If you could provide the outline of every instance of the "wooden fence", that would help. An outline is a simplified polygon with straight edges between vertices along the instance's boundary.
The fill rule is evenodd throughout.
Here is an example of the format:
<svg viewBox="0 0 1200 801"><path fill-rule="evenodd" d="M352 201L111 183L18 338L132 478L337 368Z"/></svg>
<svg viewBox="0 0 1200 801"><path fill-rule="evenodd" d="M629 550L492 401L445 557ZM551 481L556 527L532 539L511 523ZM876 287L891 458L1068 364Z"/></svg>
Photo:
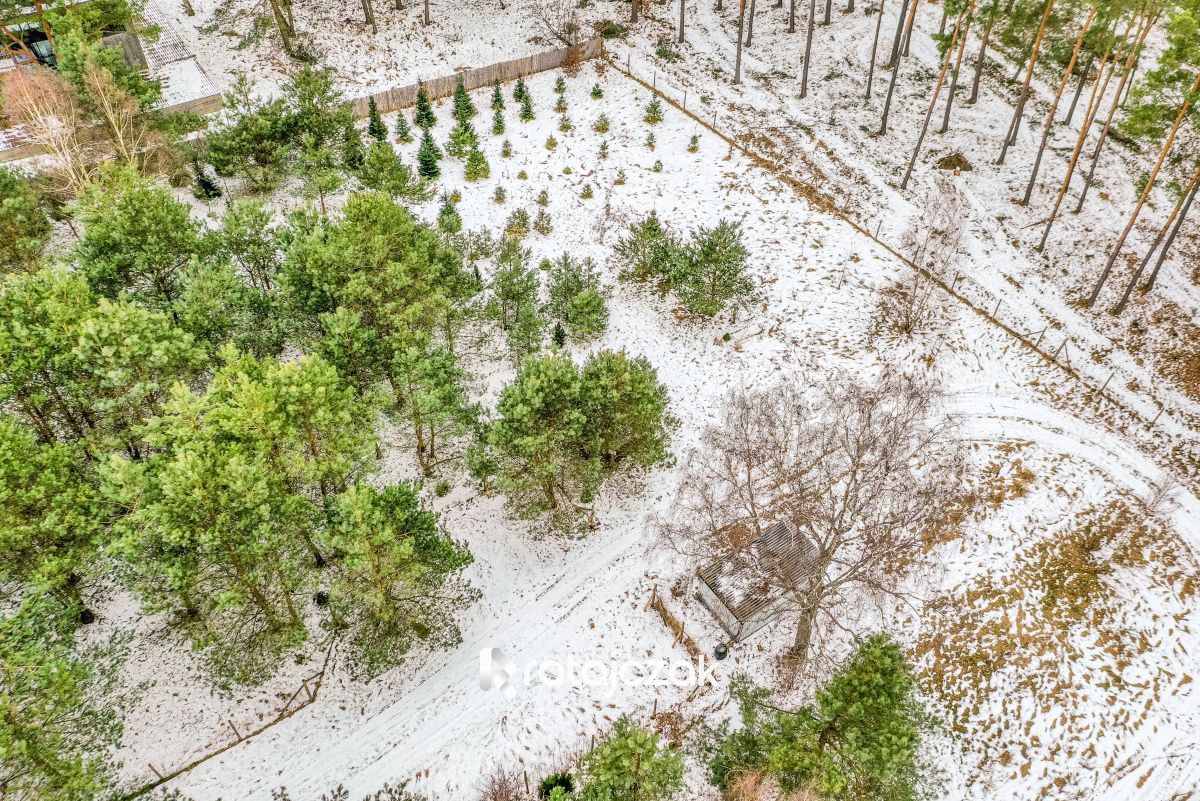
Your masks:
<svg viewBox="0 0 1200 801"><path fill-rule="evenodd" d="M578 45L547 51L478 68L465 70L461 73L466 89L472 90L491 85L497 81L502 83L563 66L571 62L580 62L602 56L604 51L602 39L597 36ZM375 100L381 113L385 113L414 105L419 86L423 84L431 99L450 96L454 90L459 74L454 74L391 89L354 99L352 105L355 117L367 117L370 98Z"/></svg>

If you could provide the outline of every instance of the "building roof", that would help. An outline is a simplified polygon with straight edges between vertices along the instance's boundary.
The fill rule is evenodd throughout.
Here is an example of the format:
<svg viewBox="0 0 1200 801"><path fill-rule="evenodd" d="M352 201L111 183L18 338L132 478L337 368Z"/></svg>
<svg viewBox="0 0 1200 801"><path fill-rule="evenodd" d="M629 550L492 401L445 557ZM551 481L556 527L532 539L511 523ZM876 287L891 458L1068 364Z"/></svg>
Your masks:
<svg viewBox="0 0 1200 801"><path fill-rule="evenodd" d="M739 622L745 622L780 599L785 591L781 585L802 583L813 572L816 558L816 548L791 520L780 520L768 525L759 536L747 538L750 529L744 524L735 524L716 533L726 534L732 546L729 553L712 561L700 568L698 575Z"/></svg>

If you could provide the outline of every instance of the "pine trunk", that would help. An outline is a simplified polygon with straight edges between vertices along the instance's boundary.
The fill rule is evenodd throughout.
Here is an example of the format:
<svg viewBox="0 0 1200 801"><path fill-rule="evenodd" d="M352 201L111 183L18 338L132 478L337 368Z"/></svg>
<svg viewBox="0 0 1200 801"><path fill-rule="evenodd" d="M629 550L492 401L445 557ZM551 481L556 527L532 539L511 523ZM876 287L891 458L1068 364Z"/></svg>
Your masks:
<svg viewBox="0 0 1200 801"><path fill-rule="evenodd" d="M1198 166L1185 190L1180 196L1168 220L1160 230L1154 241L1128 282L1121 299L1114 310L1115 314L1120 315L1126 307L1134 288L1140 279L1154 254L1170 232L1170 239L1163 251L1163 259L1173 240L1186 209L1190 206L1190 202L1200 178L1200 166ZM1161 265L1162 259L1157 263ZM1158 265L1154 271L1157 273Z"/></svg>
<svg viewBox="0 0 1200 801"><path fill-rule="evenodd" d="M739 0L738 34L736 40L735 67L735 73L733 83L736 85L741 84L742 56L743 38L746 10L746 0Z"/></svg>
<svg viewBox="0 0 1200 801"><path fill-rule="evenodd" d="M986 54L990 37L995 21L995 12L993 11L989 17L982 36L982 40L978 56L976 61L971 93L966 103L971 106L977 102L982 73L986 59Z"/></svg>
<svg viewBox="0 0 1200 801"><path fill-rule="evenodd" d="M915 11L921 0L912 0L913 4L914 12L911 16L905 30L904 37L903 48L902 52L904 57L908 57L910 53L911 38L915 27Z"/></svg>
<svg viewBox="0 0 1200 801"><path fill-rule="evenodd" d="M899 56L899 50L904 28L910 5L912 0L903 0L899 15L891 49L887 64L888 68L894 69L898 62Z"/></svg>
<svg viewBox="0 0 1200 801"><path fill-rule="evenodd" d="M951 74L951 81L948 93L943 119L939 133L943 134L948 131L952 106L967 42L969 37L965 35L960 38L958 54ZM968 32L973 19L973 6L965 27Z"/></svg>
<svg viewBox="0 0 1200 801"><path fill-rule="evenodd" d="M1087 82L1088 77L1095 60L1095 54L1092 52L1079 77L1074 95L1066 116L1063 123L1068 126L1071 124L1078 102L1081 97L1083 89Z"/></svg>
<svg viewBox="0 0 1200 801"><path fill-rule="evenodd" d="M865 98L868 100L871 99L874 72L876 63L878 43L883 19L884 5L884 0L880 0L880 5L877 14L878 15L871 52Z"/></svg>
<svg viewBox="0 0 1200 801"><path fill-rule="evenodd" d="M1058 190L1053 208L1037 248L1038 252L1043 251L1063 201L1068 191L1078 160L1094 122L1101 102L1112 76L1117 68L1116 62L1109 63L1114 51L1110 47L1101 63L1085 112L1085 119L1078 136L1063 179ZM1099 80L1102 74L1104 80Z"/></svg>
<svg viewBox="0 0 1200 801"><path fill-rule="evenodd" d="M1179 129L1191 106L1191 99L1200 87L1200 72L1198 72L1192 85L1180 106L1179 112L1162 147L1158 158L1148 178L1125 228L1115 244L1090 296L1087 303L1088 308L1093 308L1129 235L1133 228L1155 184L1159 172L1173 144Z"/></svg>
<svg viewBox="0 0 1200 801"><path fill-rule="evenodd" d="M879 136L886 135L888 118L890 113L890 108L898 78L900 70L900 63L897 61L892 71L881 120L881 127L878 133ZM914 1L909 7L909 15L910 19L915 16L916 4Z"/></svg>
<svg viewBox="0 0 1200 801"><path fill-rule="evenodd" d="M748 15L746 26L746 36L745 47L749 48L752 44L753 36L754 22L756 10L756 0L750 0Z"/></svg>
<svg viewBox="0 0 1200 801"><path fill-rule="evenodd" d="M685 0L680 0L679 15L679 20L678 43L682 44L685 40Z"/></svg>
<svg viewBox="0 0 1200 801"><path fill-rule="evenodd" d="M1075 43L1074 49L1049 110L1029 180L1020 205L1024 206L1028 204L1034 190L1042 159L1052 131L1059 104L1072 75L1080 52L1097 10L1096 6L1092 6L1085 22L1081 28Z"/></svg>
<svg viewBox="0 0 1200 801"><path fill-rule="evenodd" d="M1044 12L1036 34L1027 69L1026 75L1011 124L1009 133L1006 137L997 164L1003 164L1005 160L1009 146L1015 144L1021 121L1030 90L1030 86L1048 21L1054 5L1054 0L1047 0Z"/></svg>
<svg viewBox="0 0 1200 801"><path fill-rule="evenodd" d="M1200 188L1200 181L1193 184L1192 188L1182 209L1160 254L1143 290L1146 294L1152 290L1156 282L1167 255L1189 211L1197 193Z"/></svg>
<svg viewBox="0 0 1200 801"><path fill-rule="evenodd" d="M1130 49L1121 78L1093 153L1080 198L1074 210L1076 214L1081 212L1093 179L1098 160L1108 136L1124 88L1130 79L1137 52L1145 41L1157 18L1153 17L1148 17L1134 46Z"/></svg>
<svg viewBox="0 0 1200 801"><path fill-rule="evenodd" d="M943 58L939 74L923 123L919 136L900 186L901 190L905 190L911 177L928 129L932 115L950 66L950 62L955 50L960 35L965 38L970 17L974 10L974 1L967 13L966 17L960 16L955 24L951 40Z"/></svg>
<svg viewBox="0 0 1200 801"><path fill-rule="evenodd" d="M802 82L799 97L803 100L807 95L807 88L811 59L811 50L815 20L815 0L810 0L809 4L807 28L805 52L802 73Z"/></svg>

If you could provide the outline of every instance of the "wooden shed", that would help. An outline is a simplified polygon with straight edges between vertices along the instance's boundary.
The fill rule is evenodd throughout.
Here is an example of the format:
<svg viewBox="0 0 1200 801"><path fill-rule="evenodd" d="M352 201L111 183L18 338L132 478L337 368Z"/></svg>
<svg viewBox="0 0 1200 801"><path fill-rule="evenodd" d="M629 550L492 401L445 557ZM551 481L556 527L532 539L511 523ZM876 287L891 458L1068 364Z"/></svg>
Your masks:
<svg viewBox="0 0 1200 801"><path fill-rule="evenodd" d="M744 523L728 527L716 533L726 535L731 545L729 553L702 566L697 572L699 580L697 596L735 643L743 641L764 627L788 601L787 586L799 586L815 570L816 548L791 520L781 520L768 524L757 537Z"/></svg>

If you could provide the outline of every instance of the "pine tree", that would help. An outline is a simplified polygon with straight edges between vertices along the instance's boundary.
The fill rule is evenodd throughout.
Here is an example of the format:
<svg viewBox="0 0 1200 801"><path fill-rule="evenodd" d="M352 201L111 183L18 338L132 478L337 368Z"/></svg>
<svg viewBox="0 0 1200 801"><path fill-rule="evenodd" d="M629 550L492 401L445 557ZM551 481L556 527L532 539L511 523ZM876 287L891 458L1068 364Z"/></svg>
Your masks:
<svg viewBox="0 0 1200 801"><path fill-rule="evenodd" d="M626 717L622 717L614 724L612 732L600 743L583 757L581 768L581 785L578 794L581 801L666 801L677 796L683 787L683 768L682 755L674 748L660 745L659 735L655 732L637 727Z"/></svg>
<svg viewBox="0 0 1200 801"><path fill-rule="evenodd" d="M414 118L414 122L417 127L421 128L427 132L436 124L436 119L428 93L423 83L418 82L418 87Z"/></svg>
<svg viewBox="0 0 1200 801"><path fill-rule="evenodd" d="M342 162L346 170L354 173L361 167L366 155L365 147L357 127L352 122L347 124L344 130L342 146Z"/></svg>
<svg viewBox="0 0 1200 801"><path fill-rule="evenodd" d="M426 129L418 155L418 175L427 180L436 180L440 175L440 169L438 164L441 154L427 129Z"/></svg>
<svg viewBox="0 0 1200 801"><path fill-rule="evenodd" d="M385 142L374 142L368 152L359 173L359 179L364 187L376 191L383 192L394 198L402 198L414 200L424 200L428 195L427 189L423 187L410 167L402 163L392 146Z"/></svg>
<svg viewBox="0 0 1200 801"><path fill-rule="evenodd" d="M297 164L297 171L304 185L304 193L310 200L314 198L318 201L318 207L322 214L326 214L325 198L340 189L344 182L335 157L328 147L316 145L310 141L303 151ZM359 167L363 165L359 156Z"/></svg>
<svg viewBox="0 0 1200 801"><path fill-rule="evenodd" d="M598 100L603 98L603 92L598 82L592 86L591 92L591 97Z"/></svg>
<svg viewBox="0 0 1200 801"><path fill-rule="evenodd" d="M349 643L354 650L358 672L369 678L401 662L413 645L420 643L427 647L449 647L461 639L454 615L477 595L461 577L461 571L474 560L465 545L451 540L439 525L437 515L423 506L418 495L419 485L406 481L380 489L364 484L355 485L338 497L337 522L323 533L325 547L341 555L331 589L329 604L335 627L349 629Z"/></svg>
<svg viewBox="0 0 1200 801"><path fill-rule="evenodd" d="M472 182L485 179L490 176L490 168L484 155L479 149L472 149L467 156L465 167L465 177L467 181Z"/></svg>
<svg viewBox="0 0 1200 801"><path fill-rule="evenodd" d="M626 281L643 282L653 280L668 280L675 267L680 245L661 223L655 213L651 212L646 218L629 226L628 235L613 245L620 279Z"/></svg>
<svg viewBox="0 0 1200 801"><path fill-rule="evenodd" d="M564 77L560 74L556 79L554 87L554 92L560 96L565 94L567 87Z"/></svg>
<svg viewBox="0 0 1200 801"><path fill-rule="evenodd" d="M453 117L460 123L467 123L478 113L465 87L464 80L460 72L456 82L453 98Z"/></svg>
<svg viewBox="0 0 1200 801"><path fill-rule="evenodd" d="M547 309L550 316L565 327L572 339L585 340L602 334L607 325L608 313L598 271L590 258L579 262L565 252L551 267L549 278L549 298Z"/></svg>
<svg viewBox="0 0 1200 801"><path fill-rule="evenodd" d="M397 114L395 133L396 133L396 141L400 143L411 143L413 140L412 132L408 122L403 112Z"/></svg>
<svg viewBox="0 0 1200 801"><path fill-rule="evenodd" d="M504 110L505 104L501 90L501 86L498 79L494 81L491 103L491 108L497 112Z"/></svg>
<svg viewBox="0 0 1200 801"><path fill-rule="evenodd" d="M501 135L505 133L505 124L503 114L500 109L496 109L493 116L492 133L495 135Z"/></svg>
<svg viewBox="0 0 1200 801"><path fill-rule="evenodd" d="M35 597L13 610L9 604L0 616L0 709L0 741L5 745L0 760L5 778L5 798L53 801L92 801L110 796L116 767L107 762L120 741L121 725L110 704L97 703L120 691L111 677L118 672L110 653L74 646L71 623L51 605Z"/></svg>
<svg viewBox="0 0 1200 801"><path fill-rule="evenodd" d="M714 316L729 304L744 305L752 295L753 285L746 273L747 250L742 242L740 225L721 220L716 227L699 229L685 248L681 250L671 275L671 285L690 312L704 316Z"/></svg>
<svg viewBox="0 0 1200 801"><path fill-rule="evenodd" d="M48 240L51 230L49 219L40 204L38 194L26 179L9 169L0 167L0 272L13 272L30 270L35 266Z"/></svg>
<svg viewBox="0 0 1200 801"><path fill-rule="evenodd" d="M188 205L177 200L166 188L152 185L133 173L122 171L103 184L93 184L80 201L80 218L84 225L84 235L74 253L92 291L108 299L127 297L152 308L168 311L181 292L180 274L190 259L207 255L207 241L201 234L201 226L193 220Z"/></svg>
<svg viewBox="0 0 1200 801"><path fill-rule="evenodd" d="M271 214L260 202L238 199L229 204L221 218L218 251L221 255L234 261L250 281L251 286L261 291L267 291L273 288L280 259L278 253L277 230L271 226Z"/></svg>
<svg viewBox="0 0 1200 801"><path fill-rule="evenodd" d="M516 102L523 103L528 96L528 91L522 76L518 77L514 90L513 97Z"/></svg>
<svg viewBox="0 0 1200 801"><path fill-rule="evenodd" d="M375 99L373 96L369 98L368 109L368 123L367 130L368 134L378 142L382 143L387 141L388 135L388 129L381 116Z"/></svg>
<svg viewBox="0 0 1200 801"><path fill-rule="evenodd" d="M438 228L445 233L452 234L460 232L462 228L462 219L453 202L447 197L443 202L439 210L438 217Z"/></svg>
<svg viewBox="0 0 1200 801"><path fill-rule="evenodd" d="M527 94L521 99L521 106L520 119L527 122L533 120L535 117L530 96Z"/></svg>

